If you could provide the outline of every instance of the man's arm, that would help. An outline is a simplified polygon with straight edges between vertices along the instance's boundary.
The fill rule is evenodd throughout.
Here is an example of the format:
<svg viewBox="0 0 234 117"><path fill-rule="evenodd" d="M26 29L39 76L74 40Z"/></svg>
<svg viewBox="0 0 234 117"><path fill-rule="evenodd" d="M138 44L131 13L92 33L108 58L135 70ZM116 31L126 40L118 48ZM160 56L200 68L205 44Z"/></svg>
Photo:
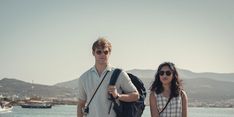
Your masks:
<svg viewBox="0 0 234 117"><path fill-rule="evenodd" d="M83 109L85 106L86 101L84 100L79 99L78 101L77 108L77 117L83 117L82 107Z"/></svg>
<svg viewBox="0 0 234 117"><path fill-rule="evenodd" d="M137 101L139 98L139 93L136 91L131 93L125 94L119 94L119 98L118 99L125 102L130 102Z"/></svg>
<svg viewBox="0 0 234 117"><path fill-rule="evenodd" d="M119 82L120 84L120 86L125 93L123 94L119 94L117 91L116 85L111 85L108 86L108 92L116 99L121 100L119 101L130 102L137 101L139 98L139 92L138 92L136 87L134 85L126 72L122 71L119 75L119 77L117 81L116 80L116 84Z"/></svg>
<svg viewBox="0 0 234 117"><path fill-rule="evenodd" d="M126 102L130 102L137 101L139 99L139 95L138 91L134 91L126 94L119 94L117 91L116 86L109 86L108 89L109 93L112 94L113 97L119 100Z"/></svg>

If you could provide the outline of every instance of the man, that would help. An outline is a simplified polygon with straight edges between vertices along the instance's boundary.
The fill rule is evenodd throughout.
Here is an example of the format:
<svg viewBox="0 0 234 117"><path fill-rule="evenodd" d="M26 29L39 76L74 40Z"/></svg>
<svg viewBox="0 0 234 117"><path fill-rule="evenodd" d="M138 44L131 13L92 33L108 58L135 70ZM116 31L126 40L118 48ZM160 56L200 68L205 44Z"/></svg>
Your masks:
<svg viewBox="0 0 234 117"><path fill-rule="evenodd" d="M111 100L107 99L110 98L109 94L113 96L115 99L127 102L137 101L139 97L138 91L132 83L126 72L122 71L120 74L115 86L109 86L109 82L112 74L115 68L110 65L108 59L109 61L110 53L111 55L112 46L110 42L104 38L99 38L98 40L93 43L92 49L92 53L95 59L95 65L90 69L81 75L78 81L78 98L77 113L77 117L83 117L84 115L83 111L82 111L90 100L101 81L103 80L103 81L100 86L93 98L89 106L89 110L88 114L84 114L88 117L115 117L116 115L114 111L111 106ZM124 93L126 94L121 94L122 91L126 92Z"/></svg>

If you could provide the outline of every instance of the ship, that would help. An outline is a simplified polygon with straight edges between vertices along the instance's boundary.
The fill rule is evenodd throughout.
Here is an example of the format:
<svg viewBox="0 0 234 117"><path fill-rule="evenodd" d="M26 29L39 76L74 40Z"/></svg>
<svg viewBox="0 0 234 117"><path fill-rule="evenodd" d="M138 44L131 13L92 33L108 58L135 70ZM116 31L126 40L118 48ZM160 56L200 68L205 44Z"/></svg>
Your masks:
<svg viewBox="0 0 234 117"><path fill-rule="evenodd" d="M11 106L10 103L11 102L1 101L0 102L0 113L8 112L12 112L11 111L13 108L12 104Z"/></svg>
<svg viewBox="0 0 234 117"><path fill-rule="evenodd" d="M5 112L11 112L11 111L13 108L13 106L9 106L8 108L7 106L1 107L0 105L0 113Z"/></svg>
<svg viewBox="0 0 234 117"><path fill-rule="evenodd" d="M51 102L42 100L40 97L36 96L32 96L28 99L30 100L25 100L24 103L23 102L20 106L23 108L42 108L47 109L48 108L52 108L52 103ZM33 93L34 85L32 80L32 88L31 86L32 90L32 94Z"/></svg>
<svg viewBox="0 0 234 117"><path fill-rule="evenodd" d="M32 100L25 102L26 103L19 105L23 108L44 108L45 109L52 108L52 104L50 102L46 101L35 100Z"/></svg>

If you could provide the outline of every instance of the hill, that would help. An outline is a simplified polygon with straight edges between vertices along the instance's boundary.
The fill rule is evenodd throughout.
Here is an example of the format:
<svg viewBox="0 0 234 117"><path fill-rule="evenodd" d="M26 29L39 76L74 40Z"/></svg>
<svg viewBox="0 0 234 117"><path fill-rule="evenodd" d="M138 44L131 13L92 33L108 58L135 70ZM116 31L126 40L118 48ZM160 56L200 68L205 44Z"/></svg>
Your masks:
<svg viewBox="0 0 234 117"><path fill-rule="evenodd" d="M186 79L203 78L209 78L214 80L223 81L234 82L234 73L213 73L209 72L197 73L187 70L182 69L178 69L178 73L179 73L181 79ZM144 70L139 69L135 69L127 71L128 72L129 72L138 76L142 78L148 78L152 79L154 76L156 72L156 70Z"/></svg>
<svg viewBox="0 0 234 117"><path fill-rule="evenodd" d="M48 97L73 97L76 95L74 90L70 88L67 88L55 86L50 86L46 85L36 84L29 83L15 79L3 78L5 79L0 80L0 94L4 95L11 96L15 95L19 97L35 96Z"/></svg>
<svg viewBox="0 0 234 117"><path fill-rule="evenodd" d="M206 106L227 107L234 107L234 92L233 94L234 86L234 73L195 73L188 70L179 69L178 71L180 75L180 77L183 81L184 88L188 95L189 101L189 106ZM43 97L56 97L60 98L67 97L73 98L77 96L78 78L70 81L64 82L59 83L52 86L38 84L34 84L22 81L15 79L3 78L5 79L0 80L0 95L6 95L11 96L16 95L20 97L31 96L37 95ZM146 89L150 89L149 88L151 84L154 79L155 70L147 70L135 69L127 71L137 76L144 82ZM148 96L145 102L148 103Z"/></svg>
<svg viewBox="0 0 234 117"><path fill-rule="evenodd" d="M55 86L68 88L77 89L78 85L77 86L78 82L78 78L70 81L58 83L53 86Z"/></svg>
<svg viewBox="0 0 234 117"><path fill-rule="evenodd" d="M180 75L180 77L183 81L184 88L186 91L188 95L189 101L190 106L216 106L223 107L228 105L229 106L234 106L234 92L233 94L234 86L234 74L232 73L195 73L188 70L179 69L178 71ZM152 83L154 78L155 70L147 70L134 69L132 70L126 71L139 77L144 82L146 89L149 89L151 84ZM77 88L77 81L79 79L73 79L75 80L65 82L63 83L56 84L55 86L67 87L75 89ZM148 103L148 99L146 99L146 103Z"/></svg>
<svg viewBox="0 0 234 117"><path fill-rule="evenodd" d="M234 92L233 94L234 86L234 82L230 82L213 80L208 78L195 78L197 79L192 79L184 80L184 85L187 93L190 100L191 101L197 101L211 103L222 101L226 101L234 99Z"/></svg>

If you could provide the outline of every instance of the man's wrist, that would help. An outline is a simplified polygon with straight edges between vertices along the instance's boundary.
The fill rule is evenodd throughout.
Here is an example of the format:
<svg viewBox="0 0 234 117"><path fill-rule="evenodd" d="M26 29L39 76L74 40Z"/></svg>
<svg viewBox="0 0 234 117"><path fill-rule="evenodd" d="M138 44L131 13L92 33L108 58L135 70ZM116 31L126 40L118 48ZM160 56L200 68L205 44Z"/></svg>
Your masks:
<svg viewBox="0 0 234 117"><path fill-rule="evenodd" d="M119 99L119 94L117 94L115 98L115 99Z"/></svg>

